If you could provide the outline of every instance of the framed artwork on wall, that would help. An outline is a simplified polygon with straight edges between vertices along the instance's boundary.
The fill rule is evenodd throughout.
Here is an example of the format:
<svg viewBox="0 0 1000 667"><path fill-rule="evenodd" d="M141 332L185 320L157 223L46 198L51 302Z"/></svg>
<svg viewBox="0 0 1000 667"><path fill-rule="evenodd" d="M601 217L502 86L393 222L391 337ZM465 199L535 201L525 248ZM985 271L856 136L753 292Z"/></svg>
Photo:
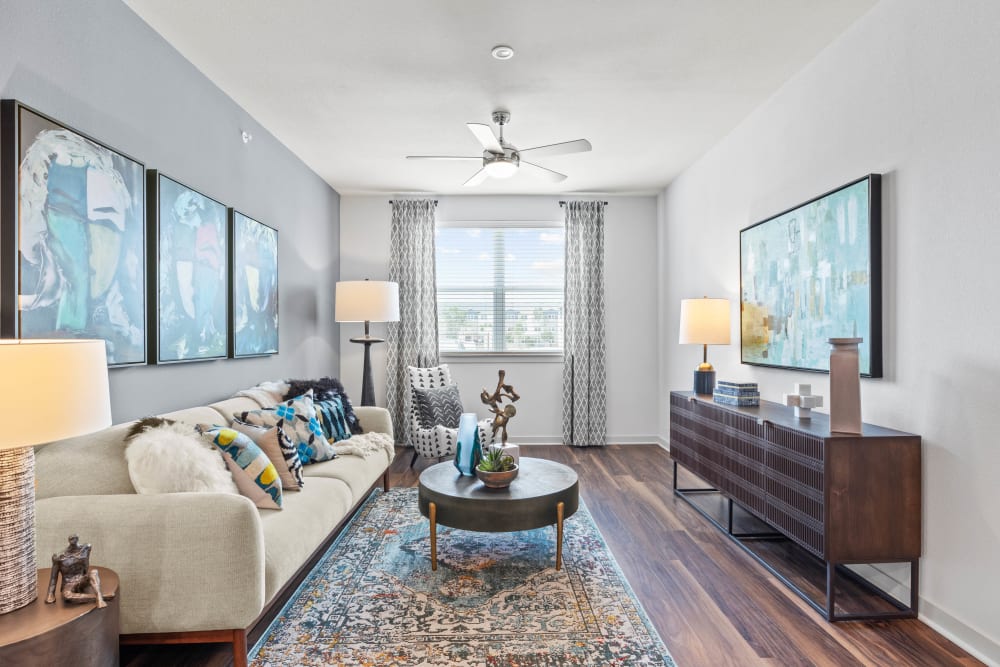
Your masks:
<svg viewBox="0 0 1000 667"><path fill-rule="evenodd" d="M230 315L230 355L235 358L271 355L278 353L278 231L231 208L230 213L231 257L231 287L232 293Z"/></svg>
<svg viewBox="0 0 1000 667"><path fill-rule="evenodd" d="M142 163L17 101L0 101L0 235L0 336L11 338L81 338L105 340L109 367L145 364L146 360L145 168Z"/></svg>
<svg viewBox="0 0 1000 667"><path fill-rule="evenodd" d="M748 364L818 372L829 372L830 337L860 337L860 373L866 377L882 377L881 274L881 199L880 174L870 174L740 231L741 317L741 361Z"/></svg>
<svg viewBox="0 0 1000 667"><path fill-rule="evenodd" d="M155 170L149 170L147 177L149 196L148 210L149 264L156 267L156 279L151 281L149 300L151 307L149 326L156 364L226 358L228 343L228 322L227 311L229 287L227 206Z"/></svg>

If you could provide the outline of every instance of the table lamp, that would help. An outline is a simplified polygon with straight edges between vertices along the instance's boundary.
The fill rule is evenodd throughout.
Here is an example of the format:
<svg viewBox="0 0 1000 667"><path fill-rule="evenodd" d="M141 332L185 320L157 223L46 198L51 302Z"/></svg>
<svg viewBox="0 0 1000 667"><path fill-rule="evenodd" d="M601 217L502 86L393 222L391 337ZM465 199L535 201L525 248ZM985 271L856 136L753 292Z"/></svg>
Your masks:
<svg viewBox="0 0 1000 667"><path fill-rule="evenodd" d="M694 391L698 394L712 394L715 386L715 370L707 361L707 345L730 345L730 305L728 299L703 297L699 299L683 299L681 304L679 344L703 344L703 361L694 372Z"/></svg>
<svg viewBox="0 0 1000 667"><path fill-rule="evenodd" d="M383 281L366 281L341 281L336 284L335 301L335 321L340 322L364 322L364 336L351 338L350 342L364 344L364 358L361 406L375 406L375 400L370 355L370 348L373 343L384 342L384 339L373 337L369 335L369 325L370 321L385 322L399 322L399 304L398 283Z"/></svg>
<svg viewBox="0 0 1000 667"><path fill-rule="evenodd" d="M111 425L111 417L105 340L0 340L0 368L3 372L3 380L0 384L0 614L11 612L32 602L37 596L37 569L35 547L34 446L96 431Z"/></svg>

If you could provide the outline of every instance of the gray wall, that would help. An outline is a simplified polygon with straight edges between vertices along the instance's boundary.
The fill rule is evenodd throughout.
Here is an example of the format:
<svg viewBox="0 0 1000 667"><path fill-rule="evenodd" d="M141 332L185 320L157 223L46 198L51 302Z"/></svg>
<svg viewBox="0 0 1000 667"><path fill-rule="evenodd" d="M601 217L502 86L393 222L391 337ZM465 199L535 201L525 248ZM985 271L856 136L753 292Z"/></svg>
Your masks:
<svg viewBox="0 0 1000 667"><path fill-rule="evenodd" d="M339 274L339 195L118 0L46 0L42 2L0 0L0 97L15 98L138 159L279 230L280 298L280 354L267 358L114 369L110 371L113 413L116 422L227 397L237 390L265 379L339 373L339 356L336 325L333 320L333 288ZM240 137L242 128L251 132L254 140L245 146Z"/></svg>

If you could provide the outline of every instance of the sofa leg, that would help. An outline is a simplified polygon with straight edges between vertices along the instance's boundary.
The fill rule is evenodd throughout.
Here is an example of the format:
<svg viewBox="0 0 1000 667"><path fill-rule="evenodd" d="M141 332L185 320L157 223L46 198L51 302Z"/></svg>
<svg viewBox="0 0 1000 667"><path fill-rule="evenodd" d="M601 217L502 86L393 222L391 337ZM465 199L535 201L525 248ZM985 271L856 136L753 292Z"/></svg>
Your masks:
<svg viewBox="0 0 1000 667"><path fill-rule="evenodd" d="M414 453L410 463L410 468L413 468L414 464L415 463L419 455L415 450Z"/></svg>
<svg viewBox="0 0 1000 667"><path fill-rule="evenodd" d="M233 651L233 667L247 667L248 663L247 646L247 637L246 630L234 630L232 643Z"/></svg>
<svg viewBox="0 0 1000 667"><path fill-rule="evenodd" d="M388 470L386 470L383 475L383 488L386 492L390 490L390 482L389 477Z"/></svg>

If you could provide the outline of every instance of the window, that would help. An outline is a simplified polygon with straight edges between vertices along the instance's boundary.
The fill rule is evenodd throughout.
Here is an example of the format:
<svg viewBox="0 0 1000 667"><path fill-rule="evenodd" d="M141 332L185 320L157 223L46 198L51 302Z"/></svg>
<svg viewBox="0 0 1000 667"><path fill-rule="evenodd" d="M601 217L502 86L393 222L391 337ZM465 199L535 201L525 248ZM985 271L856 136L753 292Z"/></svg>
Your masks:
<svg viewBox="0 0 1000 667"><path fill-rule="evenodd" d="M563 344L564 230L560 227L531 227L497 226L489 227L449 226L438 228L436 234L436 268L439 338L439 348L442 353L561 353Z"/></svg>

